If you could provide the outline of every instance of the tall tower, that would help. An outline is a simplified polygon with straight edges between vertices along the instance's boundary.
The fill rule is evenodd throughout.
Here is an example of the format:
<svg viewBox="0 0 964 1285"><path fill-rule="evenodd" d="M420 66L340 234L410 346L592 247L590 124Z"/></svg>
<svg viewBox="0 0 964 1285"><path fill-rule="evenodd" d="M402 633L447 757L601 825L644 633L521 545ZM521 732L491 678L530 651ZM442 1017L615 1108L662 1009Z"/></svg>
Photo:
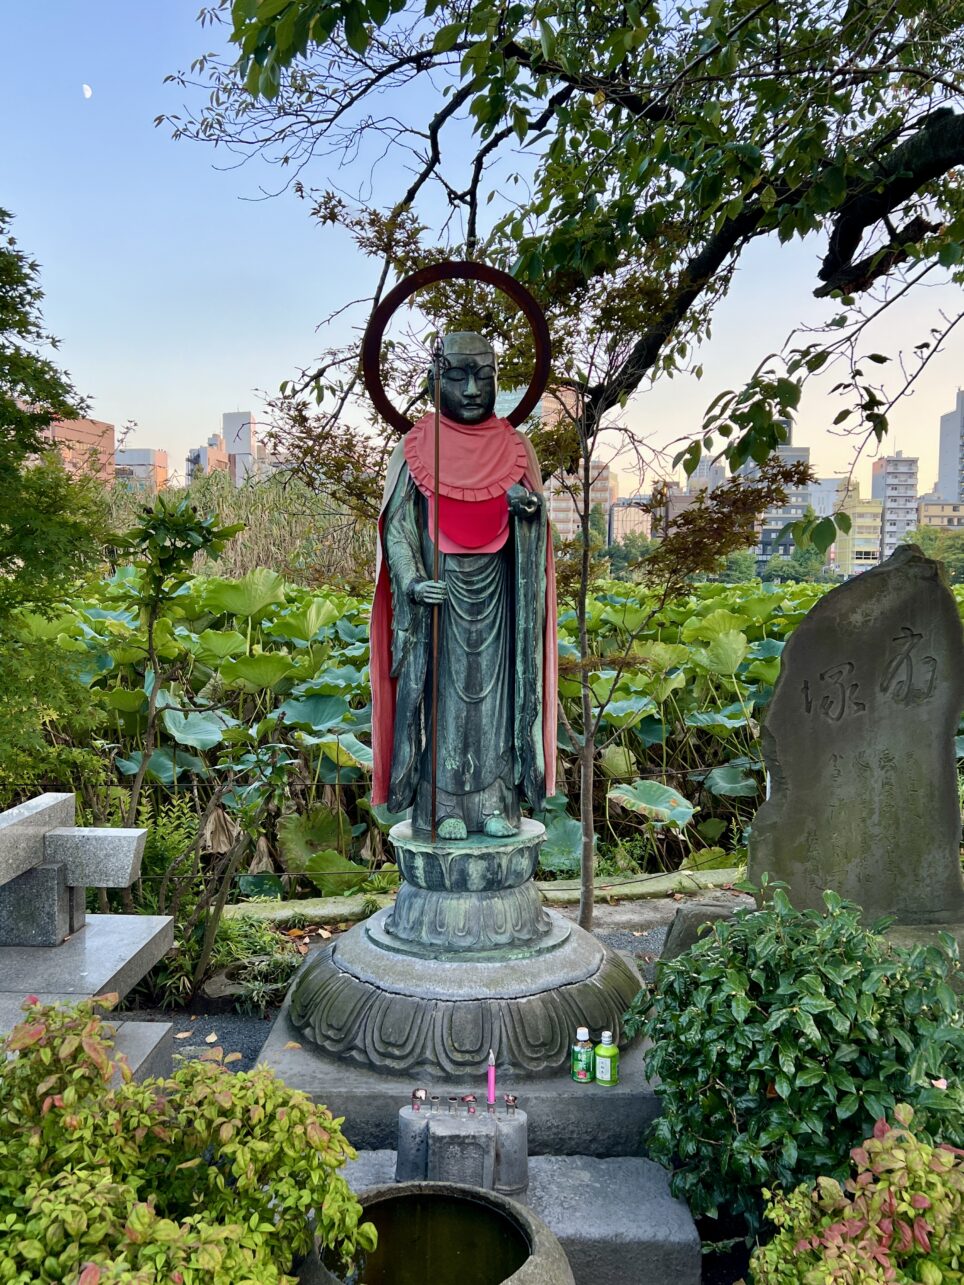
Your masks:
<svg viewBox="0 0 964 1285"><path fill-rule="evenodd" d="M918 458L904 457L902 452L898 451L893 455L880 458L872 464L872 497L883 502L881 545L881 561L890 556L902 541L903 536L917 527L918 467Z"/></svg>
<svg viewBox="0 0 964 1285"><path fill-rule="evenodd" d="M937 487L938 498L945 503L956 504L964 500L964 390L958 389L954 410L942 416L940 422L939 457L939 473Z"/></svg>

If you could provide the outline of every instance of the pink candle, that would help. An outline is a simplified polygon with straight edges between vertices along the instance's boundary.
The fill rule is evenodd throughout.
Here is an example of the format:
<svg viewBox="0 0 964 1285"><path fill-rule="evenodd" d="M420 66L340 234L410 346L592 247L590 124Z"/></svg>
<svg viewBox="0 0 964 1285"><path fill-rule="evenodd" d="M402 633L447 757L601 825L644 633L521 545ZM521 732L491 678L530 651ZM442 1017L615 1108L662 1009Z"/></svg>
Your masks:
<svg viewBox="0 0 964 1285"><path fill-rule="evenodd" d="M487 1077L487 1105L491 1107L495 1105L496 1099L496 1069L494 1052L490 1048L488 1056Z"/></svg>

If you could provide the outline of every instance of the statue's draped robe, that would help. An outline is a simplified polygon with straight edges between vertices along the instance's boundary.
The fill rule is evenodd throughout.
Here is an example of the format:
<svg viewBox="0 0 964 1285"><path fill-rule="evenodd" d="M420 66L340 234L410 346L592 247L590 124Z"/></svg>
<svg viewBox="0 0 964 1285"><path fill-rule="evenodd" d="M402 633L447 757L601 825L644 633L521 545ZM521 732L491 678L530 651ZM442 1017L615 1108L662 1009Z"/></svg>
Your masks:
<svg viewBox="0 0 964 1285"><path fill-rule="evenodd" d="M471 431L460 425L461 467L446 470L463 485L442 487L440 569L449 594L440 616L439 742L437 820L460 816L470 832L481 831L487 817L497 813L518 824L520 791L535 809L554 791L556 662L554 576L545 505L534 517L509 515L505 493L506 471L495 483L491 460L495 442L485 425ZM413 823L424 830L430 826L431 750L431 607L411 601L409 586L433 576L432 509L419 456L402 445L392 457L380 523L380 556L372 621L373 744L375 753L373 799L397 812L414 805ZM511 433L509 472L530 491L541 492L541 479L532 447L504 421L492 420L500 439Z"/></svg>

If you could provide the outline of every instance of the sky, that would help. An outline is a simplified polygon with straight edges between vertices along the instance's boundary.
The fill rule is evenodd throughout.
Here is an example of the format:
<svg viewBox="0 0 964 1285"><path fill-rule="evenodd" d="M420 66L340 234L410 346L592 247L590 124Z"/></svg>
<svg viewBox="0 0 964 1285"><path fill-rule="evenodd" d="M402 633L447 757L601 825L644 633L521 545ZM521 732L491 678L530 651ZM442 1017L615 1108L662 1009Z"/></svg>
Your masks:
<svg viewBox="0 0 964 1285"><path fill-rule="evenodd" d="M198 0L36 0L4 6L5 70L0 86L4 141L0 159L0 205L14 214L17 240L41 265L47 327L61 342L59 357L97 416L121 426L134 422L127 445L167 448L173 469L182 469L185 452L219 430L221 412L250 408L257 418L264 396L309 363L327 342L315 331L322 316L360 293L371 270L339 232L319 227L293 192L262 200L278 174L259 161L235 168L233 158L206 144L175 140L153 117L202 100L163 80L200 54L227 42L222 31L197 25ZM707 405L721 389L739 387L761 359L781 347L796 324L825 321L837 307L811 297L822 247L816 242L780 247L775 242L750 248L701 352L703 378L662 379L636 397L625 415L630 426L661 443L698 429ZM939 416L952 408L964 365L964 327L895 410L885 450L920 456L920 490L936 478ZM794 442L811 446L814 467L822 477L844 472L851 464L853 443L827 430L841 404L830 396L834 373L808 388L795 428ZM918 291L880 325L870 349L893 354L926 338L939 309L959 306L960 291L948 287ZM392 199L398 174L386 169L374 198ZM320 188L332 177L318 161L305 180ZM870 455L856 469L864 490L869 490Z"/></svg>

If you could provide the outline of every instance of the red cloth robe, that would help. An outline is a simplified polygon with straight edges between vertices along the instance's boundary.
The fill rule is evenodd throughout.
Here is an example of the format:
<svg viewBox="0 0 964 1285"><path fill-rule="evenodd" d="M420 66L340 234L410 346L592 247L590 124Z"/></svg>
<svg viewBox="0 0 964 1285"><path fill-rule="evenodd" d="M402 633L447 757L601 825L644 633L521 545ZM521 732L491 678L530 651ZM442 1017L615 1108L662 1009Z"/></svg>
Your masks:
<svg viewBox="0 0 964 1285"><path fill-rule="evenodd" d="M440 420L439 547L444 552L493 550L501 546L508 535L507 490L517 481L540 495L543 491L540 468L531 443L506 420L492 417L476 426L459 425L443 416ZM382 540L385 511L405 463L431 505L434 487L434 415L426 415L409 432L390 462L378 525L379 536L376 563L376 581L371 620L372 739L374 760L372 803L387 803L394 738L396 682L391 673L393 624L392 593ZM546 796L555 793L557 713L557 620L555 578L551 534L547 530L545 620L543 659L543 745Z"/></svg>

